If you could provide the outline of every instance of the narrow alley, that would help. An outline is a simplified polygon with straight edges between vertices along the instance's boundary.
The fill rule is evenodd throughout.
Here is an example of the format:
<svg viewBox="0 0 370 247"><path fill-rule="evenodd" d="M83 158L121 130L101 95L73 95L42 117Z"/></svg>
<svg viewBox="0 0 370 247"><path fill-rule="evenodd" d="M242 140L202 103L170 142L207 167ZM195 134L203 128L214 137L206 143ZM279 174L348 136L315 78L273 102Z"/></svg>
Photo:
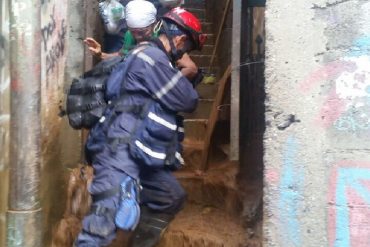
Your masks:
<svg viewBox="0 0 370 247"><path fill-rule="evenodd" d="M260 247L264 246L301 247L370 247L370 157L368 148L370 75L370 0L300 0L294 1L250 0L0 0L0 247L70 247L74 246L147 247Z"/></svg>

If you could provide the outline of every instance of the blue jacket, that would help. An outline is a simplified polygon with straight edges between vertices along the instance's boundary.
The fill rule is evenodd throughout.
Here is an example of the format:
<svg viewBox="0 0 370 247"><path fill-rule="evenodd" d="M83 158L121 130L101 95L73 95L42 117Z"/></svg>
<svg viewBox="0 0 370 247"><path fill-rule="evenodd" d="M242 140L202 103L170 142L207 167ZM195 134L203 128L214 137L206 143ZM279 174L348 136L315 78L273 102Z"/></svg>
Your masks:
<svg viewBox="0 0 370 247"><path fill-rule="evenodd" d="M86 146L86 153L90 161L114 167L124 171L133 177L137 177L140 166L158 167L158 168L179 166L183 161L181 156L183 133L182 117L177 114L181 112L191 112L197 107L198 94L186 77L177 69L173 67L166 53L153 44L149 46L136 48L112 73L107 83L106 97L109 102L113 102L106 110L100 122L91 129Z"/></svg>

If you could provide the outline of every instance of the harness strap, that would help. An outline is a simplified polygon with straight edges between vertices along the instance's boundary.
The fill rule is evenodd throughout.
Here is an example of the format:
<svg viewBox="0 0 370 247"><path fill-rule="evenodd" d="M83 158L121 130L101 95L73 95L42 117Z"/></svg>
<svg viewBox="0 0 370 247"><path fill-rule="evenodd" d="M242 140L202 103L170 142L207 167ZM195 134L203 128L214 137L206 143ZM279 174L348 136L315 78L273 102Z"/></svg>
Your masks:
<svg viewBox="0 0 370 247"><path fill-rule="evenodd" d="M130 106L120 105L120 101L122 101L126 96L126 92L124 88L125 81L124 80L121 84L120 89L120 94L121 96L116 99L111 101L109 105L113 111L111 115L109 116L107 120L108 122L104 131L106 133L111 125L114 121L118 115L118 113L129 112L138 113L139 115L142 111L142 107L140 106ZM135 56L140 52L141 52L151 45L147 42L142 42L142 43L138 45L138 47L130 51L130 53L126 56L127 66L124 70L123 72L124 74L123 78L125 78L127 74L127 72L132 65L134 57Z"/></svg>
<svg viewBox="0 0 370 247"><path fill-rule="evenodd" d="M86 83L77 82L73 85L72 85L68 92L71 95L82 95L92 93L94 93L98 91L104 91L106 87L105 84L102 84L86 85Z"/></svg>
<svg viewBox="0 0 370 247"><path fill-rule="evenodd" d="M148 42L144 41L144 42L139 43L134 49L130 51L128 55L126 56L127 58L125 59L130 59L130 60L125 71L125 73L124 77L126 77L127 73L127 71L131 68L134 58L138 56L138 54L145 50L147 48L152 45L150 42ZM123 82L120 87L120 95L125 95L126 93L126 91L124 87L124 82Z"/></svg>
<svg viewBox="0 0 370 247"><path fill-rule="evenodd" d="M92 103L88 103L81 106L73 106L69 109L68 110L68 114L71 114L77 112L85 112L90 111L92 110L106 105L106 102L104 101L96 101Z"/></svg>
<svg viewBox="0 0 370 247"><path fill-rule="evenodd" d="M109 198L114 196L118 193L120 192L120 186L118 186L110 189L97 194L92 195L92 199L94 203L95 202Z"/></svg>
<svg viewBox="0 0 370 247"><path fill-rule="evenodd" d="M130 106L120 105L116 103L112 103L114 107L109 119L108 120L107 127L106 131L112 124L118 115L119 114L125 112L131 112L136 114L139 115L139 119L138 119L134 129L133 129L131 134L127 137L108 138L108 143L112 152L116 152L118 144L127 144L131 142L133 133L136 133L139 126L138 121L144 118L147 114L152 101L153 100L148 100L146 104L142 105L134 105ZM120 99L122 99L123 95Z"/></svg>
<svg viewBox="0 0 370 247"><path fill-rule="evenodd" d="M141 112L143 108L143 106L141 105L132 105L128 106L124 105L119 105L118 103L114 109L116 113L120 113L129 112L136 114L142 113Z"/></svg>
<svg viewBox="0 0 370 247"><path fill-rule="evenodd" d="M109 116L105 121L108 121L105 129L103 130L106 132L107 132L109 128L115 120L118 115L125 112L130 112L140 114L142 110L143 107L140 105L133 105L131 106L121 105L117 103L125 96L123 96L118 99L110 103L109 105L113 107L112 112Z"/></svg>

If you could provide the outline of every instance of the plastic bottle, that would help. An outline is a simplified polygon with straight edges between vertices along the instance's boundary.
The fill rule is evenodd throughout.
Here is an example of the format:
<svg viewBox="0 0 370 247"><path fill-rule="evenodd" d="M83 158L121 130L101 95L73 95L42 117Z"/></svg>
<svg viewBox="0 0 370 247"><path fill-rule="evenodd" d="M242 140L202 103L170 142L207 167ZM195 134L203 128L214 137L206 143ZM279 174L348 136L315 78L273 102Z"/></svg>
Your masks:
<svg viewBox="0 0 370 247"><path fill-rule="evenodd" d="M112 34L117 34L121 31L121 27L124 19L125 19L125 14L124 7L121 3L116 0L106 0L99 3L99 12L103 20L105 29L107 33Z"/></svg>

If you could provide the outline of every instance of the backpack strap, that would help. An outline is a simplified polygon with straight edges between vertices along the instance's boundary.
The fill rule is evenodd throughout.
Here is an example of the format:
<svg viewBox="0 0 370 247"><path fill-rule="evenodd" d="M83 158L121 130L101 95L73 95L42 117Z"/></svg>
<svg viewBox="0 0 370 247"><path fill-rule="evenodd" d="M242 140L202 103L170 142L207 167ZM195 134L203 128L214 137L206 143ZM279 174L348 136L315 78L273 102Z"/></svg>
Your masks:
<svg viewBox="0 0 370 247"><path fill-rule="evenodd" d="M130 68L132 65L133 61L134 61L136 56L147 48L154 45L153 43L145 41L140 43L126 56L128 60L129 59L130 59L129 63L126 68L124 77L126 76L127 72ZM124 88L124 81L121 85L120 94L122 98L122 96L124 97L126 93L126 91Z"/></svg>
<svg viewBox="0 0 370 247"><path fill-rule="evenodd" d="M153 45L149 42L142 42L137 47L132 50L128 56L126 56L125 61L126 65L122 67L123 81L121 83L120 87L121 89L119 97L108 102L108 107L111 111L108 116L104 116L99 120L101 123L106 122L103 130L107 136L108 131L110 127L117 118L121 113L133 113L140 116L138 120L143 118L147 112L152 99L148 99L147 103L140 105L124 105L122 102L125 97L127 97L127 94L124 88L125 78L129 69L130 69L136 56L147 48ZM110 138L106 137L108 145L109 145L112 152L116 152L118 144L128 144L131 140L131 135L128 137L124 137ZM137 123L135 129L132 133L136 133Z"/></svg>
<svg viewBox="0 0 370 247"><path fill-rule="evenodd" d="M108 143L112 152L116 152L117 150L117 146L120 144L129 144L132 140L132 136L136 134L141 125L140 121L147 115L150 107L153 101L152 99L149 99L146 104L142 105L134 106L128 106L118 105L114 110L108 124L107 125L107 129L109 128L118 115L124 112L131 112L137 114L139 117L136 121L134 129L132 131L129 136L124 137L108 138Z"/></svg>

